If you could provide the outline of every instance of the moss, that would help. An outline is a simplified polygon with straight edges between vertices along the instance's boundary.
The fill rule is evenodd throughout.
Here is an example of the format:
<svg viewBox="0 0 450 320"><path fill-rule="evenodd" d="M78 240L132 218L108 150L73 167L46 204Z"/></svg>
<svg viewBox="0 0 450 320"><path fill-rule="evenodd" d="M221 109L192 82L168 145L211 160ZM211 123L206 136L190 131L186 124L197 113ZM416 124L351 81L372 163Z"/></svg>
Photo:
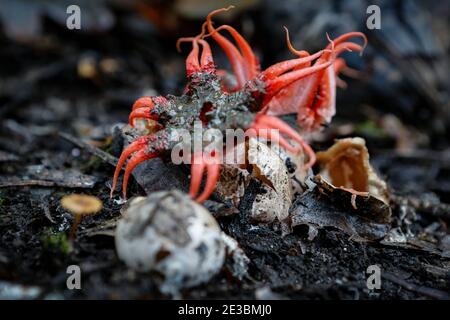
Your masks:
<svg viewBox="0 0 450 320"><path fill-rule="evenodd" d="M45 232L41 239L43 246L45 250L55 250L67 255L69 254L71 250L71 246L67 236L65 232L54 233L50 231L46 231L48 232Z"/></svg>
<svg viewBox="0 0 450 320"><path fill-rule="evenodd" d="M100 158L95 155L91 155L88 160L84 162L80 165L80 169L82 173L87 173L91 172L100 168L104 165L104 163ZM108 137L100 147L100 149L108 153L111 153L112 149L112 137Z"/></svg>
<svg viewBox="0 0 450 320"><path fill-rule="evenodd" d="M99 168L103 163L101 159L94 155L91 155L88 160L80 166L80 168L81 172L85 173L90 172Z"/></svg>
<svg viewBox="0 0 450 320"><path fill-rule="evenodd" d="M112 148L113 144L113 140L112 136L108 136L105 140L102 146L101 147L102 150L106 152L111 153Z"/></svg>
<svg viewBox="0 0 450 320"><path fill-rule="evenodd" d="M355 133L359 135L362 135L367 137L380 138L378 139L386 138L387 136L386 132L373 121L369 120L367 120L356 125L355 129Z"/></svg>

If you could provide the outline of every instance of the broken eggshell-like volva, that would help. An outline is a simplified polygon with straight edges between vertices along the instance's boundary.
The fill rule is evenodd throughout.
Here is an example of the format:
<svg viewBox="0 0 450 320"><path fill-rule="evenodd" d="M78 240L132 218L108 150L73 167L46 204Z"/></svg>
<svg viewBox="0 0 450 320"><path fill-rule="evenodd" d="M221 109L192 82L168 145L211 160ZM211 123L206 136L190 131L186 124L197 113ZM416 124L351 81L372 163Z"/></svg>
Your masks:
<svg viewBox="0 0 450 320"><path fill-rule="evenodd" d="M224 163L222 167L221 174L220 178L216 186L215 192L225 201L230 201L236 208L239 207L240 200L244 196L246 187L247 187L251 179L250 173L245 169L245 165L242 166L231 164Z"/></svg>
<svg viewBox="0 0 450 320"><path fill-rule="evenodd" d="M222 169L221 178L217 186L216 191L219 195L226 199L230 199L237 206L244 195L247 187L252 179L258 180L260 184L259 192L256 195L251 206L250 213L251 220L258 223L270 223L276 220L283 221L289 216L289 208L292 202L293 196L290 178L286 166L284 162L275 151L264 142L254 138L250 138L244 148L240 149L237 153L238 160L241 165L225 164ZM245 161L242 161L242 157L245 157Z"/></svg>
<svg viewBox="0 0 450 320"><path fill-rule="evenodd" d="M138 197L131 200L123 209L123 217L117 224L115 241L118 257L130 267L141 272L154 271L162 276L160 288L163 293L177 294L181 288L194 286L207 281L221 269L225 258L225 246L220 228L216 221L206 209L192 200L189 196L175 190L154 193L147 197Z"/></svg>
<svg viewBox="0 0 450 320"><path fill-rule="evenodd" d="M293 146L299 148L299 153L294 154L282 148L278 145L272 145L271 147L274 152L278 155L285 164L291 181L291 185L293 194L302 194L305 190L305 183L306 178L312 174L312 168L305 169L305 153L301 150L303 150L297 143L293 141L289 141Z"/></svg>
<svg viewBox="0 0 450 320"><path fill-rule="evenodd" d="M320 168L320 172L313 180L323 192L333 193L344 199L348 193L351 206L355 211L358 211L358 203L365 204L370 204L371 209L367 210L372 219L384 221L388 221L390 217L389 197L386 183L377 176L369 161L369 154L365 144L365 140L358 137L337 140L334 145L325 151L317 153L317 162ZM378 212L379 216L375 217L373 208L379 208Z"/></svg>

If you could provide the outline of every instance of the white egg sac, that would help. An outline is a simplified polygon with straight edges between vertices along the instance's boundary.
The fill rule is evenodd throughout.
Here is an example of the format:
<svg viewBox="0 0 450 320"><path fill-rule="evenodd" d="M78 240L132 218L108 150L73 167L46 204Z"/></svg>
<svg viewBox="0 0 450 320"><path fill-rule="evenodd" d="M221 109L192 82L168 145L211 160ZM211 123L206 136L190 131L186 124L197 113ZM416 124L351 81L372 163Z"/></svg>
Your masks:
<svg viewBox="0 0 450 320"><path fill-rule="evenodd" d="M225 246L221 235L221 231L216 221L204 207L191 200L189 196L175 190L154 193L147 197L134 198L123 212L123 218L118 222L115 239L117 254L129 267L139 271L154 271L164 276L160 287L161 291L167 293L177 293L180 288L194 286L207 281L221 269L225 258Z"/></svg>

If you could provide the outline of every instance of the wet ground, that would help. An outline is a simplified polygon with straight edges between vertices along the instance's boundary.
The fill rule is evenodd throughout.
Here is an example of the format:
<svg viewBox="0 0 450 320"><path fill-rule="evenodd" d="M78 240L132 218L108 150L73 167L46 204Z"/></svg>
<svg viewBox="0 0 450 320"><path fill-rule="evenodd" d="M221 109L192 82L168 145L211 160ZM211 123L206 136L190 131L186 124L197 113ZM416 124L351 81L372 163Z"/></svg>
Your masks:
<svg viewBox="0 0 450 320"><path fill-rule="evenodd" d="M0 292L11 294L12 285L38 287L32 298L168 298L159 292L151 274L140 274L129 270L116 256L113 235L115 221L120 215L119 196L109 200L114 158L121 150L112 138L113 128L127 120L132 103L142 95L181 93L184 85L184 55L176 52L174 44L179 31L162 38L155 21L150 22L129 9L118 8L107 11L116 19L113 26L76 33L70 32L53 19L42 19L42 34L33 35L25 41L9 31L0 35L0 259ZM439 76L430 71L431 84L418 89L413 75L402 73L409 65L400 66L399 75L405 78L402 87L394 92L389 91L399 83L390 83L378 77L385 74L378 66L400 59L389 54L390 42L378 34L369 34L370 45L363 65L354 65L370 71L358 80L348 79L348 90L338 92L338 115L332 125L314 139L312 145L317 151L326 148L338 137L362 136L366 139L372 163L388 184L391 196L392 219L389 226L395 241L357 241L336 226L319 227L317 235L311 239L307 225L298 225L286 236L272 226L254 226L248 221L246 201L242 202L237 215L217 218L222 229L236 240L250 259L248 274L242 279L235 279L226 265L208 284L182 291L182 298L257 298L332 299L449 299L450 285L450 150L448 142L448 99ZM235 17L236 24L255 46L264 66L287 56L285 47L272 47L263 41L269 36L283 44L282 25L287 24L299 40L306 27L285 12L290 8L262 2L255 7ZM75 192L94 195L103 201L104 207L100 214L83 219L76 240L72 244L67 238L73 219L60 205L61 196ZM408 54L416 69L448 63L449 41L443 43L429 55L414 50L422 47L416 41ZM66 288L66 267L72 264L80 265L83 272L83 289L73 291ZM371 264L381 267L382 285L381 290L368 290L366 270ZM315 194L297 195L291 210L318 201ZM144 195L144 190L134 180L128 189L131 195ZM324 201L322 211L341 212L339 204ZM257 28L259 19L264 16L280 30L268 26ZM186 21L186 30L197 30L199 21ZM393 17L398 10L415 10L408 7L391 8ZM440 100L430 92L431 88L439 91ZM247 194L259 192L256 184ZM407 21L394 21L403 26Z"/></svg>

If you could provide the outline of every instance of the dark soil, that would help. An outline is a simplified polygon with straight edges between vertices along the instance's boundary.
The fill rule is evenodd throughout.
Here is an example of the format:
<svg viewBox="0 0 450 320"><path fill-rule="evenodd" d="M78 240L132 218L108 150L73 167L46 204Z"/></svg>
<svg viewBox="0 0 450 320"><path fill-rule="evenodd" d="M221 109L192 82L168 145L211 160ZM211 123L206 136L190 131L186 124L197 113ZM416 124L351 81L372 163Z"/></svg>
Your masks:
<svg viewBox="0 0 450 320"><path fill-rule="evenodd" d="M121 215L118 197L110 199L109 195L114 167L87 150L61 137L60 132L68 133L116 156L121 152L112 139L113 126L126 121L133 102L143 94L180 94L184 87L184 58L187 53L177 54L174 43L177 37L194 34L202 21L184 21L173 34L163 37L156 27L130 9L114 8L109 11L117 21L107 31L91 30L72 32L50 17L42 20L42 32L23 42L4 31L0 35L0 235L0 281L43 288L39 297L102 299L169 298L160 293L151 275L132 272L116 257L114 241L107 224ZM450 245L448 225L450 218L450 146L448 142L448 102L429 101L426 87L420 95L415 84L406 78L404 87L392 98L391 83L373 80L380 72L371 62L378 56L394 64L385 47L390 43L381 41L382 37L368 34L372 44L363 63L372 73L359 81L348 79L348 90L338 92L338 117L312 145L317 151L331 145L334 138L359 135L366 139L372 163L387 182L391 191L392 228L398 228L423 242L415 246L389 246L380 241L358 242L335 227L321 228L314 239L308 241L308 227L296 226L286 237L271 226L261 226L255 229L247 219L245 202L235 216L218 218L221 228L236 240L250 259L249 272L242 280L235 279L226 267L207 284L182 291L182 298L226 298L359 299L450 299ZM262 1L256 7L236 16L233 25L243 27L244 34L256 48L264 67L287 56L282 37L282 26L287 24L295 36L304 30L304 25L280 5ZM94 195L103 201L104 207L100 214L83 219L71 250L66 246L72 218L60 205L61 196L75 192ZM82 272L82 290L66 290L66 267L72 264L80 265ZM375 264L381 267L382 289L368 290L366 268ZM448 40L442 56L431 58L412 51L411 56L423 59L424 63L433 64L442 60L449 62ZM402 128L392 134L382 124L387 113L400 122ZM133 181L129 188L130 195L144 195L143 189ZM50 172L52 184L42 185L43 170ZM409 153L399 153L400 147L405 141L409 143ZM87 65L94 68L93 74L87 76L82 69ZM249 23L254 25L254 32L245 31ZM55 172L63 172L63 177L53 178ZM385 10L412 10L398 7ZM77 174L66 175L69 169ZM390 89L380 94L384 86ZM79 173L85 175L81 182Z"/></svg>

